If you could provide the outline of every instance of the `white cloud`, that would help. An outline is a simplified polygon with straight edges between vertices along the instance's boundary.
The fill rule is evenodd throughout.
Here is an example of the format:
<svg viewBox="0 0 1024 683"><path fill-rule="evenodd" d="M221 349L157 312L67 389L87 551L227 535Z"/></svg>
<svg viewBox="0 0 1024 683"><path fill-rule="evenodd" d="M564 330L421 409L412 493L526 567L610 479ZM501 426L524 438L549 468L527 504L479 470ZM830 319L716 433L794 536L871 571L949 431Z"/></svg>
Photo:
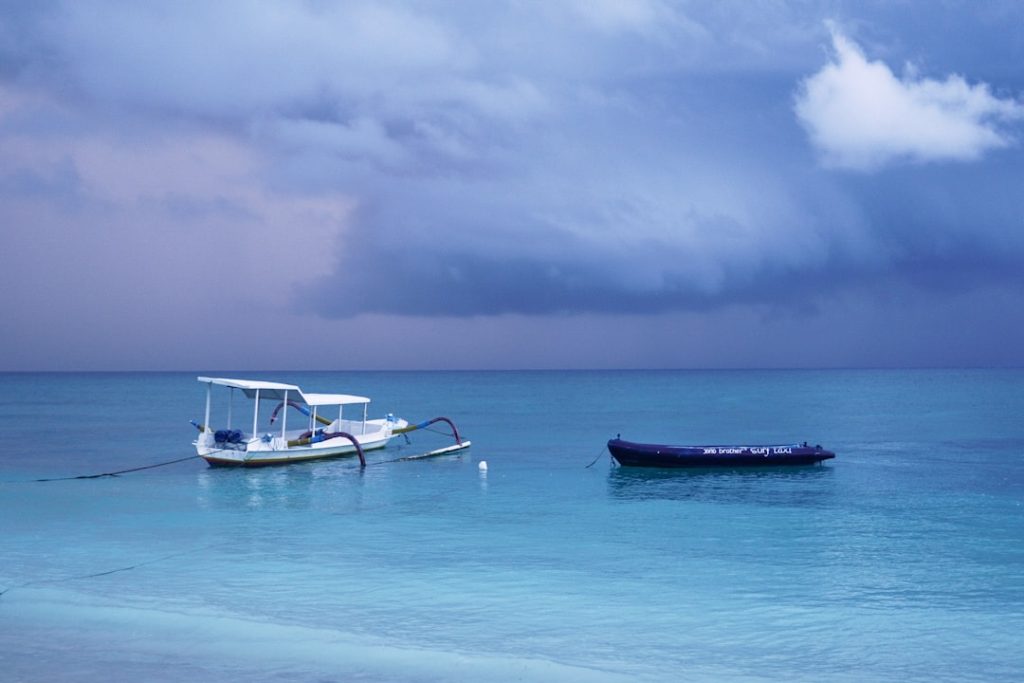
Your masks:
<svg viewBox="0 0 1024 683"><path fill-rule="evenodd" d="M796 99L796 113L828 166L861 170L871 170L893 162L972 161L989 150L1009 146L1013 141L1006 129L1006 123L1024 118L1024 105L1015 100L995 97L986 83L971 85L960 75L950 75L943 81L919 77L909 68L901 79L884 63L867 59L858 45L833 28L834 59L802 84Z"/></svg>

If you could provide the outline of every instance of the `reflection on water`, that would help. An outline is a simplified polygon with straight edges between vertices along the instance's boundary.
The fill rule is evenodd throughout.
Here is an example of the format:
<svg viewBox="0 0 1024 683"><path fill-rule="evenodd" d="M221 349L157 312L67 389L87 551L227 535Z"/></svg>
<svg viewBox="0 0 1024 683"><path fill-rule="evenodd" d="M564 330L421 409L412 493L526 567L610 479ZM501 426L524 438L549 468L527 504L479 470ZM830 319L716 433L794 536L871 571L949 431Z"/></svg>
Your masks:
<svg viewBox="0 0 1024 683"><path fill-rule="evenodd" d="M414 507L421 502L421 493L431 496L440 495L454 485L450 476L453 470L471 462L459 455L402 462L397 448L376 452L363 468L355 458L339 458L252 468L220 467L204 469L195 473L195 492L198 505L203 509L223 511L259 511L275 513L310 510L326 514L349 514L409 503ZM487 490L486 472L480 472L480 489Z"/></svg>
<svg viewBox="0 0 1024 683"><path fill-rule="evenodd" d="M323 461L315 463L302 463L256 468L210 468L197 473L197 493L200 506L207 509L226 510L253 509L306 509L322 503L325 498L336 497L336 492L343 490L349 499L361 491L363 478L376 474L350 464Z"/></svg>
<svg viewBox="0 0 1024 683"><path fill-rule="evenodd" d="M747 468L684 468L678 469L615 467L608 472L609 492L612 498L626 501L663 500L695 500L709 502L809 506L823 505L834 496L834 467L819 465L810 466Z"/></svg>

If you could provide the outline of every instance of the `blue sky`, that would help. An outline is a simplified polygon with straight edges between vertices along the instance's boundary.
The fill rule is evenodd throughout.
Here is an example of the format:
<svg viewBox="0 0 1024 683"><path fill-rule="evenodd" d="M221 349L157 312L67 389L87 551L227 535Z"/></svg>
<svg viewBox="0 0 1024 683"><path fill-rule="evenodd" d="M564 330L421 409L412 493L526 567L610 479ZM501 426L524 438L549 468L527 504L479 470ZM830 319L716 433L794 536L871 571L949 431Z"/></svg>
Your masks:
<svg viewBox="0 0 1024 683"><path fill-rule="evenodd" d="M1016 2L697 2L558 0L547 2L0 3L0 369L236 369L973 366L1024 366L1024 38L1024 6Z"/></svg>

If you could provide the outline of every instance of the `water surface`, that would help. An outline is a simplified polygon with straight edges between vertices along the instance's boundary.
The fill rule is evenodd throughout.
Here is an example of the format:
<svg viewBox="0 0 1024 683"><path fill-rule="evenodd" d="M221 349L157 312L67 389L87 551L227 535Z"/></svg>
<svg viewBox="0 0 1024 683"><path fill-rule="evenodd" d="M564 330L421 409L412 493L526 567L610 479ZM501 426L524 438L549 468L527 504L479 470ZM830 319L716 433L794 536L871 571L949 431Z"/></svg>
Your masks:
<svg viewBox="0 0 1024 683"><path fill-rule="evenodd" d="M29 480L126 469L190 456L194 430L186 420L202 418L204 391L191 374L0 374L0 591L0 665L6 680L447 681L462 680L615 681L1020 681L1024 670L1024 371L976 371L247 373L243 376L294 382L308 390L372 396L371 416L393 412L412 421L447 414L475 444L467 454L423 461L374 464L448 444L442 434L419 433L371 456L365 471L352 459L253 470L209 469L199 459L111 478L33 483ZM676 471L615 468L604 454L604 442L618 433L629 439L673 443L818 442L839 454L824 466L733 471Z"/></svg>

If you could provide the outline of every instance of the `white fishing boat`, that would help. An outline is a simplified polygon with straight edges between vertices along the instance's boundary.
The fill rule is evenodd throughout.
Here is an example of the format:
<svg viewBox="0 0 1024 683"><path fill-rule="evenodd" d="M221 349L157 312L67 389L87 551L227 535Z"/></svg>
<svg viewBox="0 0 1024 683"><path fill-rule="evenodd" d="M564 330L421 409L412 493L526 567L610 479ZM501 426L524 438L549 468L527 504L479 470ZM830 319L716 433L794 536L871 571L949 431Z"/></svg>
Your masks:
<svg viewBox="0 0 1024 683"><path fill-rule="evenodd" d="M448 453L467 448L471 442L462 440L450 419L441 417L414 425L391 415L378 419L368 419L369 398L345 394L305 393L296 385L258 380L219 378L199 376L197 381L206 384L205 418L202 424L192 422L201 433L193 443L199 456L212 465L257 466L289 463L358 454L361 464L365 465L364 452L385 447L394 436L422 428L437 421L450 424L456 444L424 455ZM210 425L214 385L228 389L225 423L222 428L215 429ZM236 393L253 402L250 424L247 415L237 428L234 423ZM290 406L302 415L298 423L293 419L289 430L288 410ZM362 412L355 419L345 416L345 408ZM269 418L269 425L261 429L261 412Z"/></svg>

